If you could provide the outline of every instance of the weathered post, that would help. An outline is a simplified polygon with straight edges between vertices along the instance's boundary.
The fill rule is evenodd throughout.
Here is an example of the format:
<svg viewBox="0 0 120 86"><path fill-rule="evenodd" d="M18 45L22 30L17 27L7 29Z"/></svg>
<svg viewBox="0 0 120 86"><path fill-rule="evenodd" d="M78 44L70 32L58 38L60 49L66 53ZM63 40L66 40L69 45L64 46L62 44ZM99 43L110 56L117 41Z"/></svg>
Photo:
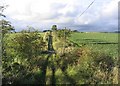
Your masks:
<svg viewBox="0 0 120 86"><path fill-rule="evenodd" d="M51 44L53 44L52 40L53 42L52 37L52 31L50 31L50 33L48 37L48 52L51 51L55 50L53 49L53 45Z"/></svg>

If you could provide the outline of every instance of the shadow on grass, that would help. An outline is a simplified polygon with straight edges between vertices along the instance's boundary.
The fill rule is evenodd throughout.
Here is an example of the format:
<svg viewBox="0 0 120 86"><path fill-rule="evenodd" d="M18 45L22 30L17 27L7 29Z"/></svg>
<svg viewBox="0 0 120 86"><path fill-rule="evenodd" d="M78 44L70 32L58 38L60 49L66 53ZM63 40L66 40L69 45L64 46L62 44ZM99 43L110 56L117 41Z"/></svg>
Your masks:
<svg viewBox="0 0 120 86"><path fill-rule="evenodd" d="M62 73L64 74L65 78L70 84L70 85L75 86L76 84L76 80L73 79L73 78L69 76L66 70L64 70L61 68Z"/></svg>
<svg viewBox="0 0 120 86"><path fill-rule="evenodd" d="M55 68L54 64L51 68L52 70L51 83L49 83L53 86L56 86L56 82L55 73Z"/></svg>
<svg viewBox="0 0 120 86"><path fill-rule="evenodd" d="M48 65L49 59L50 58L52 54L49 54L44 64L43 65L42 69L41 67L42 71L42 76L40 80L42 81L39 83L43 85L41 86L46 86L46 77L47 67L49 64ZM50 85L55 86L56 86L56 82L55 73L55 68L54 63L51 68L52 72L51 80L50 81Z"/></svg>
<svg viewBox="0 0 120 86"><path fill-rule="evenodd" d="M76 81L67 74L67 72L63 72L63 73L68 81L69 81L71 85L76 85Z"/></svg>
<svg viewBox="0 0 120 86"><path fill-rule="evenodd" d="M42 71L42 75L41 80L39 84L42 84L44 86L46 85L46 73L48 64L49 58L51 55L52 54L49 54L46 60L41 69Z"/></svg>

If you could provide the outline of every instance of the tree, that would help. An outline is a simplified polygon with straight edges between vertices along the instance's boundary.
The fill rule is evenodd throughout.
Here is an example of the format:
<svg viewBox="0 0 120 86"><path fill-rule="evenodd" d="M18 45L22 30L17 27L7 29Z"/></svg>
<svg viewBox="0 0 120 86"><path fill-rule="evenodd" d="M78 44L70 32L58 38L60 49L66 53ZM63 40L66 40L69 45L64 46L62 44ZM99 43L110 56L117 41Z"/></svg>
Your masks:
<svg viewBox="0 0 120 86"><path fill-rule="evenodd" d="M9 33L7 32L14 31L15 30L13 26L12 27L11 22L5 20L1 20L0 22L1 28L1 30L4 37L4 34Z"/></svg>
<svg viewBox="0 0 120 86"><path fill-rule="evenodd" d="M53 25L52 28L53 31L57 30L57 25Z"/></svg>

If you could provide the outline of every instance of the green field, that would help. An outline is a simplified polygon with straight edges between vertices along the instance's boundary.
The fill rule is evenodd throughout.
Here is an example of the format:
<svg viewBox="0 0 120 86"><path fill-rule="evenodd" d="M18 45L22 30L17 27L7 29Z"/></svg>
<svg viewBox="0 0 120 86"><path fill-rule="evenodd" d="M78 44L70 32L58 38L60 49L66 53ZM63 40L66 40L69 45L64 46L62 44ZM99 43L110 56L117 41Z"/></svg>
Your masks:
<svg viewBox="0 0 120 86"><path fill-rule="evenodd" d="M81 33L77 32L79 33L73 33L70 38L70 40L78 44L79 45L85 45L85 47L87 47L93 50L94 51L104 52L115 57L118 57L118 34L116 33L105 33L93 32L85 33Z"/></svg>
<svg viewBox="0 0 120 86"><path fill-rule="evenodd" d="M118 34L116 33L105 33L93 32L89 32L87 33L73 33L71 37L71 41L72 40L76 42L83 43L109 43L107 44L112 43L118 43Z"/></svg>

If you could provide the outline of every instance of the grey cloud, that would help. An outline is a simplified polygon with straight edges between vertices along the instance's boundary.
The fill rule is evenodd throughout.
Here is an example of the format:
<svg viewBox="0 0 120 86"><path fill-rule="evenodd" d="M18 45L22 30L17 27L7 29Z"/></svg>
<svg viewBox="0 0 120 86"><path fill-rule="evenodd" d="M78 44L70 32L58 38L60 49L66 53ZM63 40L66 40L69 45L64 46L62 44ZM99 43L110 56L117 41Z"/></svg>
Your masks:
<svg viewBox="0 0 120 86"><path fill-rule="evenodd" d="M15 28L23 28L27 26L27 25L31 25L35 27L41 28L44 29L42 28L50 29L48 28L52 26L52 24L56 24L57 24L59 28L63 28L65 27L73 29L77 29L81 31L112 31L117 30L117 22L118 16L117 18L117 13L116 9L113 13L112 12L110 16L108 16L104 14L102 14L102 10L104 10L103 7L103 5L109 5L107 4L111 1L109 0L104 1L98 0L86 11L86 13L81 17L85 17L82 19L86 20L85 19L87 20L89 18L93 21L87 24L82 24L78 22L78 24L75 23L76 17L80 15L86 8L87 5L84 6L81 1L82 0L75 0L74 4L71 6L73 6L73 10L72 11L68 11L64 13L66 14L59 13L59 10L65 9L67 7L67 3L52 3L50 7L50 12L45 14L39 13L35 13L34 17L33 15L31 19L32 20L24 21L20 21L18 20L12 21L14 19L10 19L14 25L15 26L17 27ZM28 7L27 5L25 9L26 12L20 15L30 15L31 17L32 13L32 12L30 8L31 8L29 3ZM56 23L56 20L58 20L64 17L65 18L70 18L70 20L66 22L63 20L59 22L59 21ZM96 17L96 16L100 16L97 20ZM89 3L85 2L88 4L93 0L90 0ZM46 22L48 23L44 23L44 21ZM95 21L94 21L92 20L96 20ZM89 0L85 0L87 1Z"/></svg>

